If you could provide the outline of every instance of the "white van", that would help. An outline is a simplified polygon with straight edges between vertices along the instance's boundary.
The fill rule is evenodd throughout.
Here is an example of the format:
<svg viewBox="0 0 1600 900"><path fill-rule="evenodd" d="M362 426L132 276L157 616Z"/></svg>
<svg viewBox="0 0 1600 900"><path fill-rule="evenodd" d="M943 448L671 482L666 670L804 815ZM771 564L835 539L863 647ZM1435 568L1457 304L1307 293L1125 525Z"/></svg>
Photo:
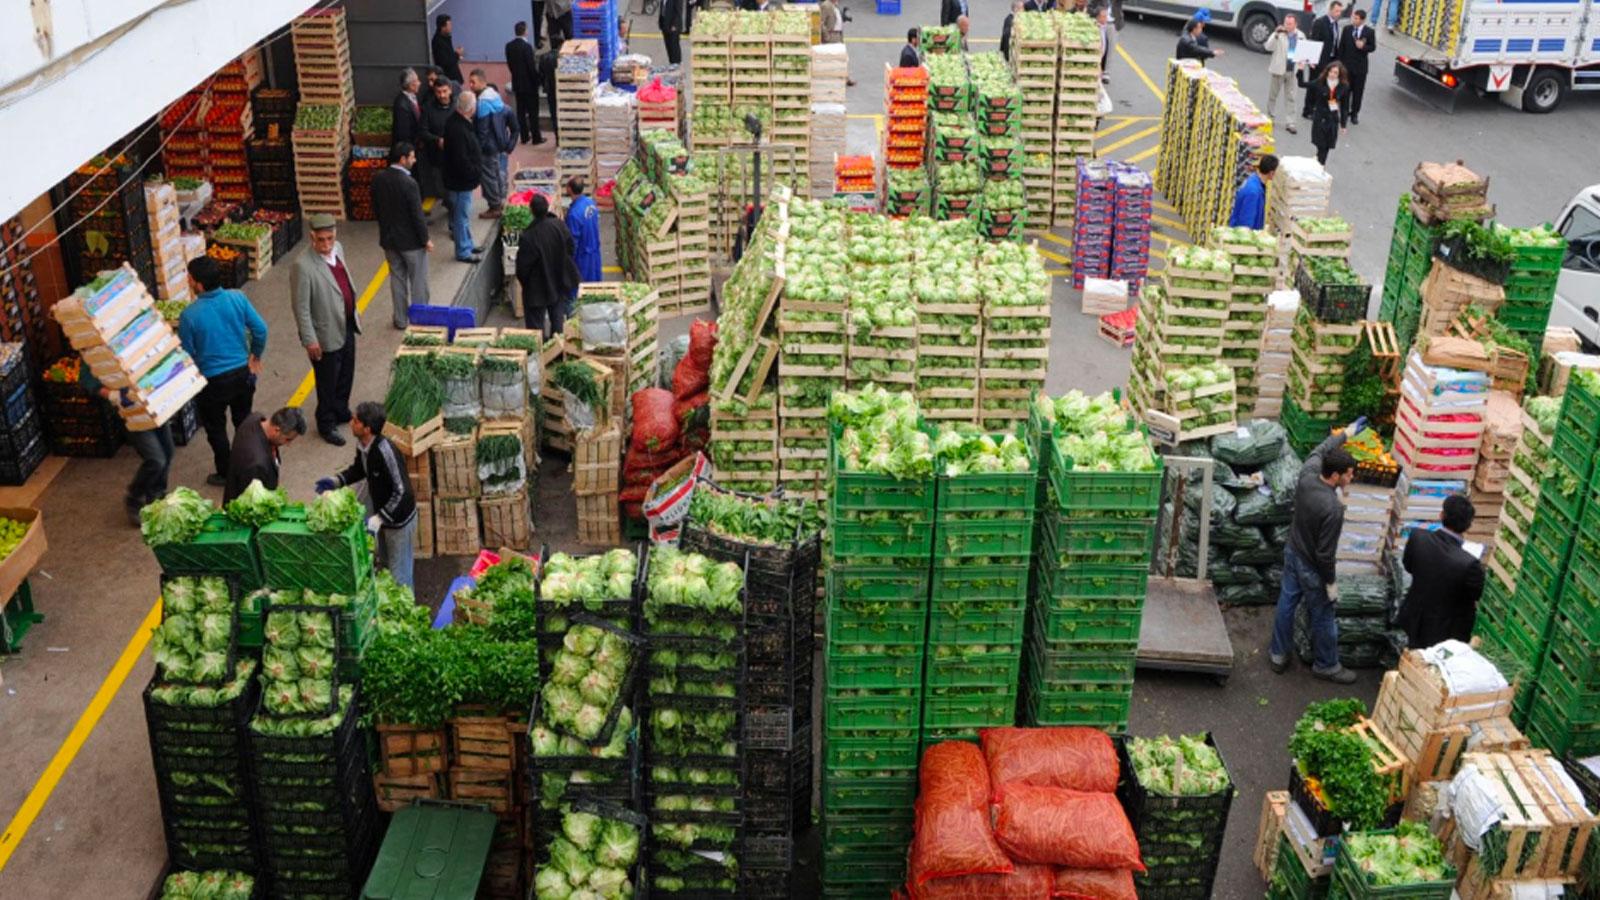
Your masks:
<svg viewBox="0 0 1600 900"><path fill-rule="evenodd" d="M1299 4L1283 0L1205 0L1199 3L1180 2L1176 3L1159 0L1122 0L1122 13L1182 22L1192 18L1202 8L1210 11L1211 19L1208 29L1219 29L1237 32L1244 45L1253 51L1264 52L1265 43L1286 15L1295 15L1301 31L1309 33L1311 20L1322 13L1330 0L1303 0ZM1178 31L1175 27L1173 37L1177 39ZM1346 3L1346 15L1350 6Z"/></svg>

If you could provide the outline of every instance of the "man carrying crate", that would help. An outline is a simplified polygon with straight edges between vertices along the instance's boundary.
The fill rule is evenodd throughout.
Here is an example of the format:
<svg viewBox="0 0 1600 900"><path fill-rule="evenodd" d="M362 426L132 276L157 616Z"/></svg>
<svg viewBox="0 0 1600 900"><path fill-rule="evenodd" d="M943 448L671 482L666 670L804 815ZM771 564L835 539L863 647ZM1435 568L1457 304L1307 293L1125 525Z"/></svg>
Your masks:
<svg viewBox="0 0 1600 900"><path fill-rule="evenodd" d="M414 492L402 457L393 445L382 433L386 423L386 410L382 403L369 401L358 404L350 423L352 432L357 442L357 453L351 465L335 476L321 478L314 485L317 494L343 487L364 483L370 510L374 511L367 521L368 531L376 536L379 563L389 570L398 585L413 587L413 551L418 514Z"/></svg>

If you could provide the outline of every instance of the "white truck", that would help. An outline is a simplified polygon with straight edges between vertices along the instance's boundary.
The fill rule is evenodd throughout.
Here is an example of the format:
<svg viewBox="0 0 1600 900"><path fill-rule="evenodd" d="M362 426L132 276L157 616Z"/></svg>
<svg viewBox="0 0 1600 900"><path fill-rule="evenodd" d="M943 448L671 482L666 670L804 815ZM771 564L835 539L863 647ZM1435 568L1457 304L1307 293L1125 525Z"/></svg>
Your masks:
<svg viewBox="0 0 1600 900"><path fill-rule="evenodd" d="M1567 205L1557 222L1557 229L1568 242L1568 248L1559 277L1549 322L1550 326L1566 326L1576 331L1582 340L1584 353L1600 353L1600 183L1581 190Z"/></svg>
<svg viewBox="0 0 1600 900"><path fill-rule="evenodd" d="M1600 91L1600 8L1596 0L1406 0L1399 31L1390 42L1398 54L1394 70L1402 90L1430 104L1451 110L1464 89L1498 96L1503 103L1534 113L1547 113L1558 107L1569 91Z"/></svg>

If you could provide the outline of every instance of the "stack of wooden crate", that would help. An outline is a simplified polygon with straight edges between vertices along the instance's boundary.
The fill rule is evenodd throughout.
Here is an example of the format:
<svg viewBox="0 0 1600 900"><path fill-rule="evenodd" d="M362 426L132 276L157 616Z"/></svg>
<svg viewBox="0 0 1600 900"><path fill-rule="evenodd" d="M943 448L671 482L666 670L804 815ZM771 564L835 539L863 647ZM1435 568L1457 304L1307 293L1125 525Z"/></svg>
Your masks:
<svg viewBox="0 0 1600 900"><path fill-rule="evenodd" d="M318 109L316 122L298 113L293 136L297 182L303 214L327 213L341 219L346 217L342 180L350 149L348 129L354 112L353 72L344 9L334 7L296 18L291 25L301 108L330 107L337 111L334 115Z"/></svg>

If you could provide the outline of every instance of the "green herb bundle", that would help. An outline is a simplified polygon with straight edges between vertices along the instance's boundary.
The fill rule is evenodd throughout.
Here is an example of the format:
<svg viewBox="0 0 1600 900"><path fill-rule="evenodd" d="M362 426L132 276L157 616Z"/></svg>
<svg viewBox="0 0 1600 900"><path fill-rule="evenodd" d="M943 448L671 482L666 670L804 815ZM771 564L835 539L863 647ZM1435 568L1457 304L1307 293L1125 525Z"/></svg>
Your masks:
<svg viewBox="0 0 1600 900"><path fill-rule="evenodd" d="M476 370L476 365L472 357L465 354L453 353L440 353L428 357L434 373L438 378L446 380L459 380L473 377Z"/></svg>
<svg viewBox="0 0 1600 900"><path fill-rule="evenodd" d="M1302 777L1317 784L1329 813L1355 830L1369 830L1380 825L1387 811L1388 789L1376 770L1371 749L1362 737L1348 730L1367 714L1365 704L1356 699L1339 699L1310 704L1296 725L1288 747L1300 770Z"/></svg>
<svg viewBox="0 0 1600 900"><path fill-rule="evenodd" d="M604 410L606 403L606 392L598 377L596 370L586 362L562 362L552 368L550 379L553 385L570 393L581 402L590 406L598 412Z"/></svg>
<svg viewBox="0 0 1600 900"><path fill-rule="evenodd" d="M542 336L538 334L524 334L520 333L510 334L502 333L491 346L500 349L507 349L520 350L533 354L541 353L544 345Z"/></svg>
<svg viewBox="0 0 1600 900"><path fill-rule="evenodd" d="M444 339L435 334L427 333L416 333L408 332L402 336L402 346L437 347L446 345Z"/></svg>
<svg viewBox="0 0 1600 900"><path fill-rule="evenodd" d="M512 359L501 356L489 355L484 357L479 364L479 373L488 373L502 375L516 375L523 369Z"/></svg>
<svg viewBox="0 0 1600 900"><path fill-rule="evenodd" d="M439 415L444 399L443 388L436 373L432 355L407 354L396 357L391 367L389 388L384 402L387 420L401 427L409 428L418 426Z"/></svg>
<svg viewBox="0 0 1600 900"><path fill-rule="evenodd" d="M803 539L821 528L821 519L815 505L809 501L781 500L767 501L701 485L692 492L689 513L689 522L734 541L771 546L784 546Z"/></svg>

